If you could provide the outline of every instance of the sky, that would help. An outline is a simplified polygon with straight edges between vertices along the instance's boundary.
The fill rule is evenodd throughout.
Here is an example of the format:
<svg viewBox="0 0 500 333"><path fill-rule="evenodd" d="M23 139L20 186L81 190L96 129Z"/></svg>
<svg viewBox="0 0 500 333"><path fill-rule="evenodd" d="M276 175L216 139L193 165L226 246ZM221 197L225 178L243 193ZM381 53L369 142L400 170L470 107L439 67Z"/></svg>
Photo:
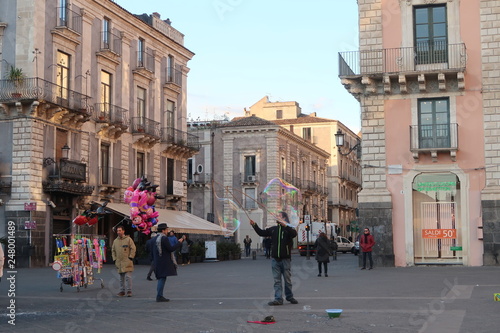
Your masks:
<svg viewBox="0 0 500 333"><path fill-rule="evenodd" d="M187 107L188 120L209 120L244 116L244 108L248 108L263 97L268 96L271 102L297 101L305 114L316 112L318 117L338 120L356 132L360 130L360 105L345 89L338 78L338 52L358 50L358 28L357 3L353 0L143 0L114 0L122 7L134 14L158 12L163 20L170 19L172 27L184 34L184 46L196 54L189 63Z"/></svg>

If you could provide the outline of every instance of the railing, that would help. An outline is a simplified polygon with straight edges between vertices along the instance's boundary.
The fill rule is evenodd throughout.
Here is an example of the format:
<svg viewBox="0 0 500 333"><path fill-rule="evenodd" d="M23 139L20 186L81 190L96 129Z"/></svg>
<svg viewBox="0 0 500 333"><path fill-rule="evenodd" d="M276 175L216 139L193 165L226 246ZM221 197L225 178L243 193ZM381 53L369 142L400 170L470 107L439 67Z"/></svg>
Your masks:
<svg viewBox="0 0 500 333"><path fill-rule="evenodd" d="M174 128L175 127L167 127L162 129L161 141L164 143L173 144L184 147L187 147L191 149L199 151L200 149L199 138L196 136L187 132L182 131Z"/></svg>
<svg viewBox="0 0 500 333"><path fill-rule="evenodd" d="M73 11L66 7L57 7L56 23L55 24L56 27L65 27L74 31L80 34L82 33L82 15L79 13Z"/></svg>
<svg viewBox="0 0 500 333"><path fill-rule="evenodd" d="M418 150L422 151L431 150L458 150L458 124L454 123L449 124L440 124L418 125L410 126L410 150L413 151Z"/></svg>
<svg viewBox="0 0 500 333"><path fill-rule="evenodd" d="M189 179L187 181L188 184L207 184L211 182L212 178L212 174L210 173L195 173L191 176L193 177Z"/></svg>
<svg viewBox="0 0 500 333"><path fill-rule="evenodd" d="M28 99L45 100L45 101L68 109L90 114L89 101L91 98L88 96L71 90L39 78L26 78L19 83L9 80L0 80L0 102Z"/></svg>
<svg viewBox="0 0 500 333"><path fill-rule="evenodd" d="M118 55L122 55L122 38L108 31L102 31L101 34L102 35L101 42L101 50L107 50L112 52Z"/></svg>
<svg viewBox="0 0 500 333"><path fill-rule="evenodd" d="M153 73L154 73L154 57L152 54L142 51L137 51L137 67L139 68L143 68Z"/></svg>
<svg viewBox="0 0 500 333"><path fill-rule="evenodd" d="M143 117L132 117L131 120L131 133L136 134L147 134L156 137L161 137L160 123L150 119Z"/></svg>
<svg viewBox="0 0 500 333"><path fill-rule="evenodd" d="M259 173L257 172L253 174L251 174L241 173L241 182L244 183L255 183L259 181Z"/></svg>
<svg viewBox="0 0 500 333"><path fill-rule="evenodd" d="M100 180L99 184L104 185L116 187L121 187L121 185L122 169L109 167L104 167L100 166L99 169Z"/></svg>
<svg viewBox="0 0 500 333"><path fill-rule="evenodd" d="M95 115L95 121L102 123L108 123L123 124L127 126L129 125L128 110L109 103L98 103L94 105Z"/></svg>
<svg viewBox="0 0 500 333"><path fill-rule="evenodd" d="M385 49L342 52L339 53L339 77L350 76L376 74L405 72L420 71L429 71L445 69L464 71L466 66L466 48L464 43L454 44L447 44L440 42L430 43L420 43L415 47L409 47Z"/></svg>
<svg viewBox="0 0 500 333"><path fill-rule="evenodd" d="M173 83L179 86L182 86L182 66L180 65L176 65L174 69L174 67L169 67L165 68L166 74L166 83Z"/></svg>

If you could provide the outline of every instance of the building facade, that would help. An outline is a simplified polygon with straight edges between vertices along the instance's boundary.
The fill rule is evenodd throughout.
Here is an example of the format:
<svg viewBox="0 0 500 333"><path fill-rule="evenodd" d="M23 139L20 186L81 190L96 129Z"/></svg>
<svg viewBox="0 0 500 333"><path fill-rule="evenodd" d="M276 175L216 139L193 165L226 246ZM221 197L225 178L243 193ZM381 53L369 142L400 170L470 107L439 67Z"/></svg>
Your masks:
<svg viewBox="0 0 500 333"><path fill-rule="evenodd" d="M360 51L342 52L339 56L339 75L345 87L361 104L363 147L363 189L358 197L361 225L372 227L376 238L375 256L380 265L403 266L441 264L453 264L471 266L498 265L497 255L500 249L499 224L499 208L500 190L498 172L498 115L496 96L498 89L498 72L494 70L498 65L496 37L498 25L498 1L420 0L359 0Z"/></svg>
<svg viewBox="0 0 500 333"><path fill-rule="evenodd" d="M347 127L339 121L317 117L315 113L307 115L303 114L298 102L270 102L267 95L246 110L246 116L256 116L273 122L285 128L309 142L324 150L330 154L326 174L326 184L328 196L326 215L319 215L317 210L313 210L312 216L315 221L330 221L336 223L339 228L338 233L343 236L355 238L357 234L357 195L361 188L361 169L356 149L350 150L358 143L360 138ZM345 145L341 148L336 145L335 134L339 131L344 134Z"/></svg>
<svg viewBox="0 0 500 333"><path fill-rule="evenodd" d="M0 15L0 107L0 140L5 143L0 154L1 198L0 235L8 221L15 222L19 266L45 265L52 260L54 249L53 235L73 232L99 234L114 238L112 228L122 217L109 214L95 226L76 229L71 220L77 215L103 201L120 202L124 191L137 178L145 176L164 199L157 200L158 207L182 210L186 209L186 159L198 151L196 139L187 134L187 63L195 54L184 46L183 34L172 27L169 20L161 20L159 13L134 15L110 0L61 0L57 1L7 0L1 2ZM26 220L37 222L35 229L25 229Z"/></svg>
<svg viewBox="0 0 500 333"><path fill-rule="evenodd" d="M215 220L224 219L227 209L219 199L229 198L237 204L236 213L241 224L234 235L235 241L243 245L243 240L247 234L253 239L252 245L260 244L260 240L249 224L249 218L255 221L262 227L267 227L275 224L276 217L272 214L278 209L262 204L262 195L268 183L275 178L280 178L298 188L302 195L302 204L298 207L300 220L306 215L326 216L327 204L327 195L326 178L328 153L319 147L270 121L254 116L237 118L229 122L190 122L190 133L200 138L201 148L199 154L193 157L189 163L192 174L188 192L188 202L194 214L201 217L213 216Z"/></svg>

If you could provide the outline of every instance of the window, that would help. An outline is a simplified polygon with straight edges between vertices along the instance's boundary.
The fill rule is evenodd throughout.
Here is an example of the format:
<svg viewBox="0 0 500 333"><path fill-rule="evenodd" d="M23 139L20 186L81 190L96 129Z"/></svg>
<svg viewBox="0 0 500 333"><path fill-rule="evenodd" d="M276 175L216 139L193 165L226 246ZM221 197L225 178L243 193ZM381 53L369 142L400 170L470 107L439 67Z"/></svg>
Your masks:
<svg viewBox="0 0 500 333"><path fill-rule="evenodd" d="M448 97L441 99L422 99L418 101L419 138L419 148L450 148L450 126L449 103Z"/></svg>
<svg viewBox="0 0 500 333"><path fill-rule="evenodd" d="M142 178L140 177L145 176L145 154L142 152L137 152L136 161L136 177L138 178Z"/></svg>
<svg viewBox="0 0 500 333"><path fill-rule="evenodd" d="M146 105L146 90L140 87L137 87L137 115L139 119L139 123L143 125L144 125L145 122L144 117L145 119Z"/></svg>
<svg viewBox="0 0 500 333"><path fill-rule="evenodd" d="M244 171L245 181L253 181L255 180L256 170L256 156L254 155L244 156Z"/></svg>
<svg viewBox="0 0 500 333"><path fill-rule="evenodd" d="M68 9L68 5L67 0L59 0L58 17L58 26L67 26Z"/></svg>
<svg viewBox="0 0 500 333"><path fill-rule="evenodd" d="M446 5L439 5L437 6L415 7L414 12L414 27L416 58L417 64L424 64L443 63L447 62L448 39L447 26L447 20Z"/></svg>
<svg viewBox="0 0 500 333"><path fill-rule="evenodd" d="M244 199L245 205L245 209L256 209L256 203L255 192L255 188L246 188L244 189L245 193L245 201Z"/></svg>
<svg viewBox="0 0 500 333"><path fill-rule="evenodd" d="M167 82L173 82L174 80L174 59L172 55L169 55L167 58Z"/></svg>
<svg viewBox="0 0 500 333"><path fill-rule="evenodd" d="M311 128L309 127L305 127L307 128L303 128L302 135L303 139L308 140L306 141L311 141Z"/></svg>
<svg viewBox="0 0 500 333"><path fill-rule="evenodd" d="M292 183L295 183L296 174L295 173L295 161L292 161L291 164L291 179Z"/></svg>
<svg viewBox="0 0 500 333"><path fill-rule="evenodd" d="M187 211L188 213L192 213L192 202L188 201L187 204Z"/></svg>
<svg viewBox="0 0 500 333"><path fill-rule="evenodd" d="M106 143L102 143L101 146L101 184L110 184L110 145Z"/></svg>
<svg viewBox="0 0 500 333"><path fill-rule="evenodd" d="M111 34L110 27L110 21L108 18L104 18L103 23L102 39L103 45L103 49L110 49L110 32Z"/></svg>
<svg viewBox="0 0 500 333"><path fill-rule="evenodd" d="M169 195L173 195L174 191L173 190L173 185L175 174L175 160L168 157L167 162L166 182L167 194Z"/></svg>
<svg viewBox="0 0 500 333"><path fill-rule="evenodd" d="M193 168L193 159L191 158L187 160L188 164L187 169L187 182L188 184L192 184L193 182L193 173L194 175Z"/></svg>
<svg viewBox="0 0 500 333"><path fill-rule="evenodd" d="M58 51L57 54L57 74L56 81L58 92L58 97L59 97L65 100L68 99L69 82L70 74L70 57L68 54Z"/></svg>
<svg viewBox="0 0 500 333"><path fill-rule="evenodd" d="M283 111L281 110L276 110L276 119L283 119Z"/></svg>
<svg viewBox="0 0 500 333"><path fill-rule="evenodd" d="M281 177L282 179L286 179L286 160L283 156L281 159Z"/></svg>
<svg viewBox="0 0 500 333"><path fill-rule="evenodd" d="M145 43L144 39L140 38L138 41L138 51L137 55L138 63L138 67L145 67Z"/></svg>
<svg viewBox="0 0 500 333"><path fill-rule="evenodd" d="M104 71L101 71L101 97L100 95L101 103L101 112L104 112L106 116L109 116L111 100L111 74L108 73Z"/></svg>
<svg viewBox="0 0 500 333"><path fill-rule="evenodd" d="M167 137L169 141L174 139L174 128L175 130L174 118L175 104L172 100L167 100L167 104L166 107L167 107L165 115L166 119L165 118L167 133Z"/></svg>

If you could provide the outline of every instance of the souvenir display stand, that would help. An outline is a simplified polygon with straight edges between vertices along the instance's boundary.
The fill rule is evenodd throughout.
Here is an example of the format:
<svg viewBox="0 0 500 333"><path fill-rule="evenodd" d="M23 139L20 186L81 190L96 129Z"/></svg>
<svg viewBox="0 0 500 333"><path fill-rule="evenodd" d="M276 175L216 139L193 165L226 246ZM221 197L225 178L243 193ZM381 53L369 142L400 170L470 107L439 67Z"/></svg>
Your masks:
<svg viewBox="0 0 500 333"><path fill-rule="evenodd" d="M100 236L80 234L54 234L57 248L57 253L54 257L52 268L57 271L57 277L62 279L59 291L63 292L63 284L71 285L72 287L76 287L79 293L81 287L87 288L88 285L92 285L96 279L101 281L101 288L104 288L104 283L102 279L94 277L94 272L95 268L99 274L103 263L106 262L105 236L99 235Z"/></svg>

